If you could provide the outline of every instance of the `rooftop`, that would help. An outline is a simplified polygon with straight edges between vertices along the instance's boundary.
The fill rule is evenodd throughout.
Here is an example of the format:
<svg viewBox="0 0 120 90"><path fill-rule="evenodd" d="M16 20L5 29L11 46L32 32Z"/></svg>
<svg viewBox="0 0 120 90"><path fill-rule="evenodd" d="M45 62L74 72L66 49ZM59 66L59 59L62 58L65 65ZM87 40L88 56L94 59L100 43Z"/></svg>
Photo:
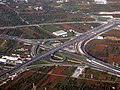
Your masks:
<svg viewBox="0 0 120 90"><path fill-rule="evenodd" d="M57 36L66 35L68 33L63 30L60 30L52 33Z"/></svg>

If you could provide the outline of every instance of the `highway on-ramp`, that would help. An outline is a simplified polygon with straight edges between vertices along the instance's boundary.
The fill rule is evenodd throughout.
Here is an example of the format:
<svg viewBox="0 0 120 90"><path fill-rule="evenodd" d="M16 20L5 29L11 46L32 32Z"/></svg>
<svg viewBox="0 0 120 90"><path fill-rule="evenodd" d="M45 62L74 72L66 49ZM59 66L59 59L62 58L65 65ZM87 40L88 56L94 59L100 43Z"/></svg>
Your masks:
<svg viewBox="0 0 120 90"><path fill-rule="evenodd" d="M95 33L99 34L100 34L105 31L118 25L120 22L119 20L114 20L110 21L106 24L104 24L99 27L93 29L78 36L77 36L70 40L60 45L55 47L56 48L51 49L47 52L37 56L26 62L14 67L14 68L7 71L1 74L0 73L0 77L7 75L8 75L18 72L22 69L23 69L27 66L36 61L42 59L42 58L47 56L51 54L64 48L65 47L66 47L77 42L79 42L83 41L89 36L90 37L91 36L92 37ZM119 73L120 76L120 70L115 70L117 69L111 68L113 69L118 73ZM92 33L93 31L94 33Z"/></svg>
<svg viewBox="0 0 120 90"><path fill-rule="evenodd" d="M101 33L101 34L107 32L109 30L111 29L109 29L105 31L98 31L93 34L95 35L89 36L85 39L77 44L78 46L77 45L78 51L79 52L87 58L89 58L87 60L92 64L94 64L94 68L95 67L99 69L101 69L107 72L110 72L117 75L120 75L120 68L116 67L113 66L109 64L99 60L88 54L85 49L86 44L93 39L95 38L93 37L95 37Z"/></svg>

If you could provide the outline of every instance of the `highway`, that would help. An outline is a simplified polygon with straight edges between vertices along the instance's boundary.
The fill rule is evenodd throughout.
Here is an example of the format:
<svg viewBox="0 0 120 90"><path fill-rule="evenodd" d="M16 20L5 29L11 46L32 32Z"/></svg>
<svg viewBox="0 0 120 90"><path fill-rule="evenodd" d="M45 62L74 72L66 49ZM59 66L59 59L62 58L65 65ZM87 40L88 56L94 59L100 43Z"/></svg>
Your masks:
<svg viewBox="0 0 120 90"><path fill-rule="evenodd" d="M64 40L70 39L75 37L73 35L72 37L68 37L60 38L56 38L44 39L30 39L33 41L39 42L40 41L44 42L51 41Z"/></svg>
<svg viewBox="0 0 120 90"><path fill-rule="evenodd" d="M75 24L79 23L77 24L84 23L99 23L104 24L102 23L106 23L108 22L96 21L77 21L73 22L65 22L51 23L46 23L36 24L22 25L12 26L0 27L0 29L12 29L16 28L29 27L34 26L47 25L54 25L52 24L56 25L69 24L73 24L77 23Z"/></svg>
<svg viewBox="0 0 120 90"><path fill-rule="evenodd" d="M120 68L116 67L113 66L109 64L99 60L91 56L86 52L85 48L86 44L97 36L106 32L112 29L110 28L112 27L117 26L113 24L113 26L111 24L111 27L107 28L108 27L103 27L105 28L95 32L92 32L93 35L91 35L86 38L82 41L77 44L78 51L77 49L77 51L83 55L87 57L85 58L88 58L88 61L95 66L93 67L97 67L96 68L104 70L104 71L113 73L117 75L120 75Z"/></svg>
<svg viewBox="0 0 120 90"><path fill-rule="evenodd" d="M0 34L0 36L1 38L15 40L21 42L32 44L36 44L42 42L54 41L61 40L65 40L70 39L75 37L76 36L62 38L58 38L44 39L26 39L20 38L16 36L11 36L3 34Z"/></svg>
<svg viewBox="0 0 120 90"><path fill-rule="evenodd" d="M119 20L113 20L111 21L110 21L106 24L104 24L99 27L93 29L78 36L77 36L70 40L60 45L55 47L52 49L51 49L47 52L39 55L33 58L29 61L26 62L14 67L14 68L7 71L1 74L0 73L0 77L5 76L3 75L8 75L18 72L22 69L23 69L27 66L36 61L42 59L42 58L54 53L55 52L60 50L63 49L63 48L68 46L77 42L80 42L86 40L86 37L87 39L89 35L89 38L93 38L92 37L102 33L106 31L108 31L108 29L112 28L118 25L120 22ZM101 69L107 70L105 69L111 69L109 70L110 72L114 70L114 71L116 71L111 73L116 73L117 72L120 76L120 70L117 69L117 70L113 68L108 68L109 66L102 68L103 64L101 63L97 64L101 67Z"/></svg>

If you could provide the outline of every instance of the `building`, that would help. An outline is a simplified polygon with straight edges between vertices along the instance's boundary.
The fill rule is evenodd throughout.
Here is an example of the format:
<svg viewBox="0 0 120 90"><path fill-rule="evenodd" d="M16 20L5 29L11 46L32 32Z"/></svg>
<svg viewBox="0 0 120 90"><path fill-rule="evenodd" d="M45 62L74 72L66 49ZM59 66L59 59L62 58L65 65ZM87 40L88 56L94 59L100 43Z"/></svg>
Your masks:
<svg viewBox="0 0 120 90"><path fill-rule="evenodd" d="M6 56L2 56L3 59L12 60L18 60L20 58L16 57Z"/></svg>
<svg viewBox="0 0 120 90"><path fill-rule="evenodd" d="M97 39L104 39L104 37L102 36L97 36Z"/></svg>
<svg viewBox="0 0 120 90"><path fill-rule="evenodd" d="M16 2L24 2L28 3L28 0L13 0Z"/></svg>
<svg viewBox="0 0 120 90"><path fill-rule="evenodd" d="M70 0L57 0L56 3L59 3L70 2Z"/></svg>
<svg viewBox="0 0 120 90"><path fill-rule="evenodd" d="M13 65L22 64L22 61L20 60L6 60L6 64Z"/></svg>
<svg viewBox="0 0 120 90"><path fill-rule="evenodd" d="M107 0L95 0L93 1L97 4L107 4Z"/></svg>
<svg viewBox="0 0 120 90"><path fill-rule="evenodd" d="M67 32L64 31L64 30L60 30L52 33L55 35L58 36L67 36Z"/></svg>
<svg viewBox="0 0 120 90"><path fill-rule="evenodd" d="M85 71L86 66L81 66L77 67L77 68L73 74L73 75L71 76L76 78L83 74L84 69Z"/></svg>
<svg viewBox="0 0 120 90"><path fill-rule="evenodd" d="M70 2L70 0L64 0L64 2Z"/></svg>
<svg viewBox="0 0 120 90"><path fill-rule="evenodd" d="M4 63L5 64L6 63L6 59L0 58L0 63Z"/></svg>
<svg viewBox="0 0 120 90"><path fill-rule="evenodd" d="M5 56L2 56L2 58L0 58L0 63L8 64L11 65L15 65L23 63L22 62L22 60L18 57Z"/></svg>

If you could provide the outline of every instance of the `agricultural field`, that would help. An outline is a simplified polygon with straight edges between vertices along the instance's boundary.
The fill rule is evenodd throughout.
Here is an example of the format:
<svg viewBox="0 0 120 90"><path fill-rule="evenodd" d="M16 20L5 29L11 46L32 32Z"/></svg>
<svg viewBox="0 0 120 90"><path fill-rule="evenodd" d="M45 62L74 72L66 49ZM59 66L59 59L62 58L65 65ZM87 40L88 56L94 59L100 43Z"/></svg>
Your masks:
<svg viewBox="0 0 120 90"><path fill-rule="evenodd" d="M42 67L30 69L29 71L26 71L22 73L17 77L12 80L8 81L7 83L0 87L0 89L5 90L33 90L31 89L36 88L38 90L42 90L50 88L48 89L51 90L69 90L67 89L72 90L91 90L89 89L95 90L95 89L99 90L103 89L104 90L106 87L106 90L113 90L113 86L115 89L115 90L119 90L120 89L119 85L118 80L120 80L120 79L112 75L108 75L102 72L90 69L89 68L85 70L85 74L86 78L82 77L81 76L77 78L71 77L71 76L76 68L77 67L60 66L42 66ZM95 80L93 79L90 79L89 76L92 72L93 76L93 78L95 78ZM104 81L106 79L109 81ZM109 80L112 80L110 83ZM108 77L105 77L106 76Z"/></svg>
<svg viewBox="0 0 120 90"><path fill-rule="evenodd" d="M113 30L106 33L101 36L104 36L105 39L101 40L98 40L96 39L88 43L86 47L87 52L91 55L97 58L100 58L98 59L105 61L103 62L107 62L111 64L117 66L115 65L120 66L120 61L119 63L120 55L120 41L119 43L120 38L120 34L118 28L117 30Z"/></svg>
<svg viewBox="0 0 120 90"><path fill-rule="evenodd" d="M26 23L24 22L23 22L19 16L18 16L16 12L12 10L9 6L2 4L0 4L0 13L1 11L0 18L0 22L1 20L0 25L1 26L8 26L21 25Z"/></svg>
<svg viewBox="0 0 120 90"><path fill-rule="evenodd" d="M28 27L20 28L23 32L23 34L24 32L26 36L23 38L34 39L44 39L55 38L55 36L51 33L47 31L45 31L42 27L38 27L34 26L32 27ZM30 37L29 38L29 36L30 36Z"/></svg>
<svg viewBox="0 0 120 90"><path fill-rule="evenodd" d="M85 23L79 24L75 23L77 24L65 24L60 26L67 30L70 30L71 29L79 33L83 33L92 29L93 28L100 26L100 24L96 23L90 23L92 24Z"/></svg>
<svg viewBox="0 0 120 90"><path fill-rule="evenodd" d="M102 39L98 39L98 37L91 41L87 44L85 49L88 53L88 55L85 53L77 53L82 50L77 47L75 46L79 45L81 49L82 47L81 41L82 42L86 41L87 37L89 38L100 33L96 31L101 29L102 25L99 29L93 29L99 26L104 23L110 21L105 28L110 28L108 24L115 24L116 22L110 20L113 19L120 18L120 0L107 0L107 4L96 4L95 0L63 0L63 2L60 2L57 0L0 0L0 90L120 90L120 83L119 70L115 69L110 66L105 64L98 61L94 64L95 61L90 61L89 54L92 57L100 60L104 62L112 65L119 69L120 65L120 25L112 30L101 35ZM99 69L93 68L93 65L101 67ZM83 33L92 29L91 33ZM79 41L77 35L81 35ZM75 73L79 76L74 76ZM109 72L113 72L114 70L114 74ZM7 56L8 58L2 57ZM8 70L8 72L3 72ZM63 46L59 45L63 44Z"/></svg>

